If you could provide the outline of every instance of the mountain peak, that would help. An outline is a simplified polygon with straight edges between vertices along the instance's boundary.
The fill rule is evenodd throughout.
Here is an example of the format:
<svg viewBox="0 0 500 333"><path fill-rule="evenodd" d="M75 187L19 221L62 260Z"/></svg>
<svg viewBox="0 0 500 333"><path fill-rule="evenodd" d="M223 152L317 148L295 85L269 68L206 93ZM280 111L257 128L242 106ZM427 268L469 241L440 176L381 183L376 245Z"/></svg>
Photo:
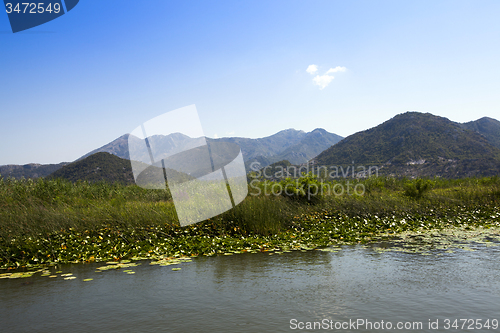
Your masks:
<svg viewBox="0 0 500 333"><path fill-rule="evenodd" d="M354 160L357 165L376 166L404 175L413 175L412 171L423 175L440 175L444 177L451 177L494 174L500 172L500 150L492 145L484 136L466 129L460 124L453 122L446 118L427 113L411 111L398 115L371 129L352 135L318 155L315 160L318 165L350 165ZM410 166L413 161L427 161L418 167L417 172L416 167Z"/></svg>
<svg viewBox="0 0 500 333"><path fill-rule="evenodd" d="M491 144L500 149L500 121L489 117L484 117L477 120L461 124L460 123L461 127L478 133L488 140Z"/></svg>

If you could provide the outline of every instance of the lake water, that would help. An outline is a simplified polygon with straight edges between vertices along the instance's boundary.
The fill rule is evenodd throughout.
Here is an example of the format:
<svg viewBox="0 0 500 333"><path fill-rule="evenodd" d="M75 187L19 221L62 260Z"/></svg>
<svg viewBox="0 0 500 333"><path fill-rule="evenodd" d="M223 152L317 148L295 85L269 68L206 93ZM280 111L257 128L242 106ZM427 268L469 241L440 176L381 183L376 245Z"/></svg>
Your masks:
<svg viewBox="0 0 500 333"><path fill-rule="evenodd" d="M483 324L489 319L489 328L480 331L499 332L500 328L493 329L494 319L500 320L500 247L472 246L475 251L458 250L452 253L440 251L427 255L393 252L378 253L368 246L343 246L340 252L302 251L271 255L264 253L195 258L192 262L167 267L153 266L146 261L132 269L136 274L128 274L119 269L96 273L96 268L104 264L84 264L60 266L53 269L73 273L76 279L51 278L35 275L29 278L0 280L0 326L2 332L268 332L326 331L327 326L335 331L398 331L396 324L409 325L417 322L415 329L399 331L454 332L475 331L468 321L463 330L460 320L457 328L452 327L454 319L482 319ZM309 322L321 322L323 329L298 329ZM350 320L360 324L356 330L346 325ZM438 330L429 329L429 320L434 323L438 320ZM392 330L386 330L388 321L393 325ZM172 267L181 267L180 271L172 271ZM93 281L84 282L87 277Z"/></svg>

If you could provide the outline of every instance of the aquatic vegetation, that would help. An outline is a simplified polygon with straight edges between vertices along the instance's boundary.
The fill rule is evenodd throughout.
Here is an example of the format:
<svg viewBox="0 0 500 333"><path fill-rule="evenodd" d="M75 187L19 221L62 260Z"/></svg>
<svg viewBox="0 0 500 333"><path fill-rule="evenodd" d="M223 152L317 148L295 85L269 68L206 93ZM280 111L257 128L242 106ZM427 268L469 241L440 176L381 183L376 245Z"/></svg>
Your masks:
<svg viewBox="0 0 500 333"><path fill-rule="evenodd" d="M157 191L141 189L137 187L107 184L70 183L58 180L18 181L0 179L0 268L23 270L22 274L17 272L8 275L0 274L0 278L29 277L36 273L49 277L61 276L61 271L54 272L53 267L65 263L102 262L106 264L97 268L98 272L135 267L138 260L150 260L152 265L167 266L189 262L195 256L229 255L262 252L281 254L293 251L309 251L317 249L335 252L341 244L379 242L384 238L398 245L397 236L408 246L391 246L392 251L414 251L412 235L439 233L443 230L476 230L492 232L500 226L500 177L479 179L449 180L434 179L432 185L417 201L405 194L405 187L414 180L383 178L365 180L367 192L364 196L350 195L343 196L323 195L314 201L298 200L281 195L249 196L236 208L203 222L185 227L178 226L171 202ZM420 247L432 242L422 253L468 250L449 244L459 244L449 236L422 238ZM477 243L492 246L497 243L495 234L489 234L488 238L477 239ZM303 183L307 187L318 180L311 178ZM377 248L376 252L385 253L388 248ZM445 240L435 242L440 237Z"/></svg>

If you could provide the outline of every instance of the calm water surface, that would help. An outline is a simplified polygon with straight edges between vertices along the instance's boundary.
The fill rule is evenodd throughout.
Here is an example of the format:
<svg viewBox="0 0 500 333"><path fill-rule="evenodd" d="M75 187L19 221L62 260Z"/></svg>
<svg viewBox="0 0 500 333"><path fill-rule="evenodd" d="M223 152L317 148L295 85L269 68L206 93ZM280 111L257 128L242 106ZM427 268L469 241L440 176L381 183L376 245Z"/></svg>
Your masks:
<svg viewBox="0 0 500 333"><path fill-rule="evenodd" d="M423 331L461 332L468 330L444 329L444 318L500 319L500 248L477 246L474 251L459 251L437 255L426 255L388 252L380 254L360 246L346 246L338 253L315 251L285 253L281 255L269 255L265 253L196 258L193 262L168 267L150 266L147 261L132 269L137 273L129 275L118 269L96 274L95 269L103 264L87 264L60 266L58 270L72 273L78 278L73 280L52 279L38 274L27 279L0 279L0 331L8 332L288 332L325 330L293 330L290 321L309 322L328 320L339 322L362 319L374 322L423 322ZM439 320L439 330L428 330L428 320ZM357 331L373 331L361 325ZM182 267L181 271L172 271L172 267ZM483 332L500 332L491 328ZM86 278L94 278L89 282L82 282ZM340 329L344 332L355 331L351 329Z"/></svg>

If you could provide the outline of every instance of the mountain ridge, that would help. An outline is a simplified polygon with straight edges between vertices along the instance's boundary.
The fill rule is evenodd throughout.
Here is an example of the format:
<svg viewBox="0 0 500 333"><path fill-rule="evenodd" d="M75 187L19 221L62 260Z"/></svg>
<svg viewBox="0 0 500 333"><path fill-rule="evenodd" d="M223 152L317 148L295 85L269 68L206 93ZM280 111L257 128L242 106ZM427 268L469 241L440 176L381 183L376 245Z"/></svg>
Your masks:
<svg viewBox="0 0 500 333"><path fill-rule="evenodd" d="M318 128L308 133L302 130L288 129L282 130L272 135L266 137L254 139L239 137L215 138L206 138L210 142L227 142L239 144L247 166L252 162L257 161L263 166L285 159L291 159L291 162L297 164L305 163L325 149L340 141L343 137L337 135ZM98 152L107 152L112 154L121 158L130 159L128 147L128 142L130 134L125 134L107 144L84 155L77 160L81 160L89 156ZM179 147L186 142L193 139L178 133L173 133L167 136L155 135L148 138L151 144L166 152L175 146Z"/></svg>
<svg viewBox="0 0 500 333"><path fill-rule="evenodd" d="M314 158L312 163L319 165L378 165L386 174L404 176L438 176L450 178L486 175L495 175L500 173L500 149L494 146L480 133L466 129L460 124L443 117L436 116L429 113L407 112L398 115L373 128L353 134L340 142L324 151Z"/></svg>
<svg viewBox="0 0 500 333"><path fill-rule="evenodd" d="M459 123L429 113L407 112L398 115L372 128L356 133L345 138L318 128L310 132L292 129L285 129L267 137L254 139L239 137L219 138L215 139L207 138L207 142L231 142L239 145L245 157L247 170L252 162L259 162L258 167L264 167L280 161L288 161L295 165L303 164L308 160L314 163L330 163L335 159L335 164L379 164L386 174L396 174L412 176L419 175L429 176L433 174L439 176L466 176L498 174L498 166L500 146L500 121L487 117L464 123ZM0 165L1 177L28 178L46 177L71 163L63 162L58 164L41 164L33 163L22 165ZM99 152L105 152L129 161L128 139L130 134L125 134L110 142L84 155L73 162L80 161ZM163 136L152 136L150 141L154 144L163 144L162 149L178 148L190 138L179 133L173 133L168 139ZM406 121L406 125L396 124L401 120L413 118L413 121ZM427 147L424 152L421 147ZM425 137L420 134L427 133Z"/></svg>
<svg viewBox="0 0 500 333"><path fill-rule="evenodd" d="M489 117L484 117L474 121L463 123L460 125L465 128L476 132L482 135L493 145L498 148L500 148L500 121Z"/></svg>

